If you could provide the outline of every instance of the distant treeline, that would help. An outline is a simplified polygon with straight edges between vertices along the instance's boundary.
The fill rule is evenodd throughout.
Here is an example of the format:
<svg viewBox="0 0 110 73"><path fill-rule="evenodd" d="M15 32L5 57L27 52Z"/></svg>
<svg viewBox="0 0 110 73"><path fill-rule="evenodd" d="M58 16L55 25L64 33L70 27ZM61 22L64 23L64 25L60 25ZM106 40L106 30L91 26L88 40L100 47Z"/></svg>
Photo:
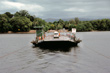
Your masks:
<svg viewBox="0 0 110 73"><path fill-rule="evenodd" d="M109 31L110 29L110 19L93 20L91 21L80 21L77 17L74 19L72 19L68 21L64 21L61 19L60 19L57 21L51 22L47 22L44 20L40 18L38 18L35 16L29 14L28 11L24 10L21 10L17 12L13 14L12 14L9 12L3 13L5 14L0 14L0 32L6 32L10 31L17 32L22 32L26 31L25 32L30 30L31 29L35 29L32 27L37 26L43 26L45 31L52 30L57 30L65 28L66 29L71 30L73 28L77 28L77 31L90 31L94 30L103 31Z"/></svg>

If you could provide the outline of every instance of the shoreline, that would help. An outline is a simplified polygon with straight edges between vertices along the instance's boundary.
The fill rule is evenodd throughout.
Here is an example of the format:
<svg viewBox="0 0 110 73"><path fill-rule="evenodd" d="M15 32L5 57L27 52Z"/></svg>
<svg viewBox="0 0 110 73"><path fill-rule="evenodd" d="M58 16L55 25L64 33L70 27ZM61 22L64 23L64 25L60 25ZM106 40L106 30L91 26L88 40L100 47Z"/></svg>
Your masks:
<svg viewBox="0 0 110 73"><path fill-rule="evenodd" d="M1 34L35 34L36 32L36 30L31 30L28 32L15 32L9 31L4 33L0 33ZM51 33L55 31L62 32L70 32L72 31L64 30L65 31L61 30L48 30L47 33ZM94 31L76 31L79 32L110 32L110 31L100 31L94 30L96 31L92 30Z"/></svg>
<svg viewBox="0 0 110 73"><path fill-rule="evenodd" d="M9 31L4 33L0 33L1 34L35 34L36 32L36 30L31 30L28 32L15 32Z"/></svg>

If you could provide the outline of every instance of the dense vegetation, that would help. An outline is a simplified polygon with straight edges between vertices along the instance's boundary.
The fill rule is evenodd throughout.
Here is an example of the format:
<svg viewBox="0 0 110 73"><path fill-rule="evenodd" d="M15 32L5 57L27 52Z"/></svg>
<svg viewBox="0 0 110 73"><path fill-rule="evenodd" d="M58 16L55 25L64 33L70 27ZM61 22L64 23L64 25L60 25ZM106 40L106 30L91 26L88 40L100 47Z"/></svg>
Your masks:
<svg viewBox="0 0 110 73"><path fill-rule="evenodd" d="M57 30L65 28L66 29L71 30L73 28L77 28L77 31L90 31L94 30L103 31L109 31L110 29L110 19L93 20L89 21L80 21L78 18L72 19L68 21L64 21L61 19L60 19L57 21L51 22L47 22L44 20L40 18L38 18L29 14L28 11L24 10L20 10L22 11L17 12L13 14L12 14L9 12L3 13L5 14L0 14L0 32L6 32L11 31L16 32L29 31L31 29L35 29L32 27L37 26L43 26L45 31L52 30Z"/></svg>

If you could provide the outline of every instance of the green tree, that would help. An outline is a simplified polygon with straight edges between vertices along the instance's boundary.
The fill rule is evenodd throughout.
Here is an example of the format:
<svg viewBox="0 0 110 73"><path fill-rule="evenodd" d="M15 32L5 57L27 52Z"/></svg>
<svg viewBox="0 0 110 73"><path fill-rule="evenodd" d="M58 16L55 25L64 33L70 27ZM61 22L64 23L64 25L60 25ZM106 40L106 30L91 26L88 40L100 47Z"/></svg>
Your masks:
<svg viewBox="0 0 110 73"><path fill-rule="evenodd" d="M29 15L28 18L33 22L35 18L34 16Z"/></svg>
<svg viewBox="0 0 110 73"><path fill-rule="evenodd" d="M107 30L110 30L110 19L106 19Z"/></svg>
<svg viewBox="0 0 110 73"><path fill-rule="evenodd" d="M67 29L69 28L69 22L67 21L65 21L64 28Z"/></svg>
<svg viewBox="0 0 110 73"><path fill-rule="evenodd" d="M58 30L63 28L64 27L60 24L59 23L56 29Z"/></svg>
<svg viewBox="0 0 110 73"><path fill-rule="evenodd" d="M72 19L68 21L70 22L68 23L72 24L76 24L75 20L73 19Z"/></svg>
<svg viewBox="0 0 110 73"><path fill-rule="evenodd" d="M19 17L21 16L19 12L17 12L13 15L16 17L20 16Z"/></svg>
<svg viewBox="0 0 110 73"><path fill-rule="evenodd" d="M58 26L58 21L54 21L53 23L55 27L56 31Z"/></svg>
<svg viewBox="0 0 110 73"><path fill-rule="evenodd" d="M14 32L18 32L19 30L19 32L24 31L29 31L31 26L32 26L32 22L30 21L31 20L26 17L15 17L11 19L10 22L12 25L12 29L13 27L12 31Z"/></svg>
<svg viewBox="0 0 110 73"><path fill-rule="evenodd" d="M72 29L72 28L76 28L76 25L72 24L70 24L69 27L69 31L73 30Z"/></svg>
<svg viewBox="0 0 110 73"><path fill-rule="evenodd" d="M50 24L50 29L54 30L55 28L54 24Z"/></svg>
<svg viewBox="0 0 110 73"><path fill-rule="evenodd" d="M32 28L35 26L45 26L47 24L45 20L43 20L40 18L35 18L32 24Z"/></svg>
<svg viewBox="0 0 110 73"><path fill-rule="evenodd" d="M27 12L29 11L24 10L20 10L20 11L15 13L14 16L24 16L29 17L31 15Z"/></svg>
<svg viewBox="0 0 110 73"><path fill-rule="evenodd" d="M44 30L45 32L49 30L49 26L47 25L45 25Z"/></svg>
<svg viewBox="0 0 110 73"><path fill-rule="evenodd" d="M10 30L11 26L9 23L9 19L7 15L5 14L0 14L0 32L8 32Z"/></svg>
<svg viewBox="0 0 110 73"><path fill-rule="evenodd" d="M79 18L77 16L75 19L76 24L79 24Z"/></svg>
<svg viewBox="0 0 110 73"><path fill-rule="evenodd" d="M93 28L92 24L90 22L86 22L82 24L85 26L85 31L91 31Z"/></svg>
<svg viewBox="0 0 110 73"><path fill-rule="evenodd" d="M10 18L14 17L12 16L14 15L9 12L4 13Z"/></svg>
<svg viewBox="0 0 110 73"><path fill-rule="evenodd" d="M24 10L20 10L19 12L21 16L28 16L29 15L28 11Z"/></svg>
<svg viewBox="0 0 110 73"><path fill-rule="evenodd" d="M100 30L104 30L102 31L107 30L107 27L106 22L105 24L104 22L100 24Z"/></svg>
<svg viewBox="0 0 110 73"><path fill-rule="evenodd" d="M78 24L76 27L77 31L85 31L86 27L82 24Z"/></svg>
<svg viewBox="0 0 110 73"><path fill-rule="evenodd" d="M60 24L63 28L64 26L64 21L61 19L59 19L58 24Z"/></svg>

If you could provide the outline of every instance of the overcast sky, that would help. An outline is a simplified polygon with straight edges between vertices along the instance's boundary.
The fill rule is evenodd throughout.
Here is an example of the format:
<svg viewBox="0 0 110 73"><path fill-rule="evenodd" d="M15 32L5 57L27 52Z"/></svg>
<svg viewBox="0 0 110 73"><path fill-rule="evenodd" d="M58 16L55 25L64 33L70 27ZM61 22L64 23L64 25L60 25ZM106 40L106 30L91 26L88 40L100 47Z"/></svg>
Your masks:
<svg viewBox="0 0 110 73"><path fill-rule="evenodd" d="M83 18L110 18L110 0L0 0L0 14L7 12L15 13L17 11L22 10L26 10L32 15L36 15L36 17L39 17L44 19L45 18L58 18L56 19L65 18L72 18L76 17Z"/></svg>

